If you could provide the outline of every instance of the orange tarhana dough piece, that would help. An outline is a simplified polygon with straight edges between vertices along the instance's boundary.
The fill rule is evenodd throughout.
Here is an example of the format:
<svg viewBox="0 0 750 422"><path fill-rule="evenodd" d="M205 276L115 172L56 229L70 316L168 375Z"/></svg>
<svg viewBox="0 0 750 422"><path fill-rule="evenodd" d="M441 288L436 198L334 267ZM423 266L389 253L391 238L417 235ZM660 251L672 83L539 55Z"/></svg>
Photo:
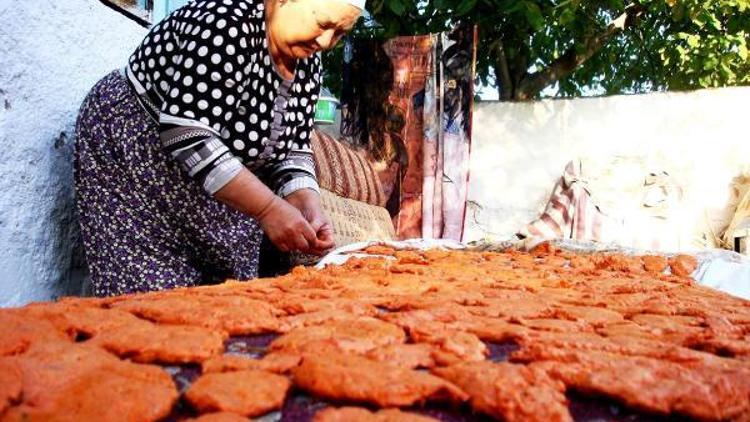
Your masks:
<svg viewBox="0 0 750 422"><path fill-rule="evenodd" d="M373 245L365 248L363 252L367 254L375 255L390 256L395 256L396 250L390 247L382 245Z"/></svg>
<svg viewBox="0 0 750 422"><path fill-rule="evenodd" d="M301 355L295 353L275 352L267 355L260 359L254 359L242 356L226 354L212 358L203 362L202 367L203 373L226 372L249 370L259 370L282 374L287 373L301 362Z"/></svg>
<svg viewBox="0 0 750 422"><path fill-rule="evenodd" d="M185 400L193 407L201 412L207 412L224 411L252 417L262 415L274 410L281 408L291 384L288 378L267 372L254 370L246 370L224 373L211 373L203 375L191 386L185 394Z"/></svg>
<svg viewBox="0 0 750 422"><path fill-rule="evenodd" d="M567 400L564 394L566 386L561 382L548 376L545 371L526 366L506 363L494 363L485 361L472 363L465 362L449 367L433 369L433 373L454 383L469 394L472 406L476 410L506 421L550 421L565 422L573 420L567 408Z"/></svg>
<svg viewBox="0 0 750 422"><path fill-rule="evenodd" d="M0 358L0 415L2 415L11 404L17 403L20 401L23 388L23 374L19 366L14 364L11 359L7 359Z"/></svg>
<svg viewBox="0 0 750 422"><path fill-rule="evenodd" d="M141 363L183 363L200 362L223 351L224 332L205 328L179 325L156 324L140 319L129 313L116 309L109 309L90 306L82 306L71 300L54 304L29 306L19 310L26 318L50 322L58 331L71 339L87 340L119 356Z"/></svg>
<svg viewBox="0 0 750 422"><path fill-rule="evenodd" d="M554 255L557 251L556 247L549 241L545 241L533 247L529 252L531 255L538 256Z"/></svg>
<svg viewBox="0 0 750 422"><path fill-rule="evenodd" d="M532 368L542 369L552 377L562 381L569 388L591 394L613 397L633 407L660 414L677 414L701 420L729 420L740 417L747 412L750 399L750 383L747 372L732 372L716 367L697 364L683 365L673 362L638 356L622 356L591 350L583 351L546 349L543 353L551 359L532 364ZM701 396L701 400L694 399Z"/></svg>
<svg viewBox="0 0 750 422"><path fill-rule="evenodd" d="M360 422L437 422L437 419L432 418L407 412L403 412L397 409L390 409L373 412L363 408L355 407L329 408L317 412L313 418L313 422L351 422L355 421Z"/></svg>
<svg viewBox="0 0 750 422"><path fill-rule="evenodd" d="M65 333L60 331L49 321L45 319L36 318L25 313L23 309L0 309L0 356L6 356L24 353L32 344L70 340L70 336Z"/></svg>
<svg viewBox="0 0 750 422"><path fill-rule="evenodd" d="M96 344L117 355L141 363L198 363L222 353L224 349L224 333L199 327L166 325L157 325L143 321L143 323L124 326L100 334L91 340L91 344Z"/></svg>
<svg viewBox="0 0 750 422"><path fill-rule="evenodd" d="M383 407L403 407L425 402L429 400L438 400L459 403L467 398L465 393L449 382L429 374L382 363L358 356L326 350L325 353L310 353L304 356L301 365L291 370L296 386L314 395L332 400L368 403Z"/></svg>
<svg viewBox="0 0 750 422"><path fill-rule="evenodd" d="M683 277L689 277L696 269L698 264L696 258L692 256L688 255L678 255L669 259L669 264L672 270L672 274Z"/></svg>
<svg viewBox="0 0 750 422"><path fill-rule="evenodd" d="M649 255L641 257L645 268L649 273L656 274L662 274L666 270L669 265L667 258L662 256L654 255Z"/></svg>
<svg viewBox="0 0 750 422"><path fill-rule="evenodd" d="M433 358L434 348L431 344L418 343L416 344L398 344L385 346L374 349L365 354L368 358L388 364L402 367L410 369L421 368L429 368L435 365L435 359Z"/></svg>
<svg viewBox="0 0 750 422"><path fill-rule="evenodd" d="M328 321L317 326L295 329L273 341L270 346L270 350L292 352L304 349L305 344L328 340L337 344L341 349L358 352L365 352L380 346L405 342L405 332L397 326L374 318L363 317L332 321Z"/></svg>
<svg viewBox="0 0 750 422"><path fill-rule="evenodd" d="M227 412L217 412L215 413L208 413L195 418L188 419L186 422L247 422L248 418L235 413Z"/></svg>
<svg viewBox="0 0 750 422"><path fill-rule="evenodd" d="M644 271L643 262L639 257L635 257L616 254L607 254L605 255L595 256L594 261L597 269L629 273L638 273Z"/></svg>
<svg viewBox="0 0 750 422"><path fill-rule="evenodd" d="M270 304L257 300L238 295L226 296L217 296L194 294L187 294L183 291L176 291L158 295L134 297L114 303L112 307L129 312L141 318L164 324L190 325L225 331L231 335L244 335L257 334L278 330L279 324L277 316L280 312Z"/></svg>
<svg viewBox="0 0 750 422"><path fill-rule="evenodd" d="M162 369L156 366L137 364L123 361L95 346L63 342L50 342L34 345L24 354L6 359L6 363L16 367L22 378L22 390L20 398L3 414L3 420L103 421L127 420L152 421L160 420L169 414L178 397L178 393L170 376Z"/></svg>
<svg viewBox="0 0 750 422"><path fill-rule="evenodd" d="M426 343L434 345L436 348L432 355L434 359L442 364L446 364L458 361L479 361L484 360L489 351L486 346L475 334L460 331L444 330L446 331L432 330L420 330L415 328L410 331L413 340L419 343Z"/></svg>

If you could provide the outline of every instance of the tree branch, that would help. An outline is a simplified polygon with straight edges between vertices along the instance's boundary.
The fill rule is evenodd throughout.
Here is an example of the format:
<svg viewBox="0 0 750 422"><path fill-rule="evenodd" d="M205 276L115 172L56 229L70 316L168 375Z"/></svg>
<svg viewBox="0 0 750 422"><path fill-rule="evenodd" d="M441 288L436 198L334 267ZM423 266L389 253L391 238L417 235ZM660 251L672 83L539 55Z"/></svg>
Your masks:
<svg viewBox="0 0 750 422"><path fill-rule="evenodd" d="M513 99L513 83L511 78L503 43L500 38L493 43L492 48L495 52L495 56L494 67L499 97L503 101L507 101Z"/></svg>
<svg viewBox="0 0 750 422"><path fill-rule="evenodd" d="M633 26L641 15L645 12L645 8L639 4L635 3L626 7L624 13L615 19L600 33L583 40L582 47L572 46L564 53L543 70L532 74L527 74L519 83L515 91L515 99L522 101L530 100L544 88L572 73L595 54L615 35Z"/></svg>

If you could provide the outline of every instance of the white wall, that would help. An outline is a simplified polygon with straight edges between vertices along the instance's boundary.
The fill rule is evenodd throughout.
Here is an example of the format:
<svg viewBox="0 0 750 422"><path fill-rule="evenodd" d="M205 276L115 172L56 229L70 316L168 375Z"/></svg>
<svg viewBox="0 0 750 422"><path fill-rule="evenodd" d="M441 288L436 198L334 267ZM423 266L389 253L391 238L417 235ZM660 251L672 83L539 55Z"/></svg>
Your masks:
<svg viewBox="0 0 750 422"><path fill-rule="evenodd" d="M76 271L74 261L81 261L77 224L73 217L72 156L75 117L83 98L96 81L112 70L125 64L128 56L147 31L95 0L0 0L0 306L12 306L80 291L80 271Z"/></svg>
<svg viewBox="0 0 750 422"><path fill-rule="evenodd" d="M719 231L728 223L727 209L737 200L732 188L732 181L742 174L750 175L750 137L748 127L748 107L750 88L729 88L692 92L585 99L545 101L532 103L478 103L474 115L470 194L466 240L507 237L537 217L545 205L555 182L560 176L566 163L576 157L583 157L594 177L592 182L603 203L622 205L624 199L637 195L647 171L664 169L682 186L684 195L681 206L672 209L671 227L663 228L664 249L689 250L708 243L697 238L712 230ZM643 225L632 224L625 229L634 232L645 230ZM624 211L616 206L607 210L618 214Z"/></svg>

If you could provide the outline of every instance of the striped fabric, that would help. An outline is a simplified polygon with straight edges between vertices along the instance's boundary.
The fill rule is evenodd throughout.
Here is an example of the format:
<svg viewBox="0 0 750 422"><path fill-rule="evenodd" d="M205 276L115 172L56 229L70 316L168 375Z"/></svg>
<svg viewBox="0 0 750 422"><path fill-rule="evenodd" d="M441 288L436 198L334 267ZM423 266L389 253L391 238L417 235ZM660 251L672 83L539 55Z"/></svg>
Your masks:
<svg viewBox="0 0 750 422"><path fill-rule="evenodd" d="M329 190L339 196L381 207L385 206L386 200L382 185L372 164L362 155L352 147L348 146L322 131L313 130L312 137L312 144L318 181L321 188Z"/></svg>
<svg viewBox="0 0 750 422"><path fill-rule="evenodd" d="M275 165L270 172L260 172L262 180L268 181L269 187L281 197L285 197L298 190L305 189L309 189L320 192L315 173L315 169L312 151L298 150L292 150L283 161Z"/></svg>
<svg viewBox="0 0 750 422"><path fill-rule="evenodd" d="M586 185L586 181L581 178L581 164L579 160L569 162L563 175L556 185L545 210L538 219L529 224L517 234L522 237L539 237L548 239L561 238L581 240L601 240L604 216L599 207L591 200L591 194Z"/></svg>
<svg viewBox="0 0 750 422"><path fill-rule="evenodd" d="M740 177L741 182L734 185L735 192L740 192L740 189L746 189L745 193L741 198L737 206L730 223L726 230L723 238L725 247L728 247L740 252L741 246L738 241L735 241L735 235L742 238L746 230L750 229L750 188L746 179ZM743 252L750 255L750 251Z"/></svg>

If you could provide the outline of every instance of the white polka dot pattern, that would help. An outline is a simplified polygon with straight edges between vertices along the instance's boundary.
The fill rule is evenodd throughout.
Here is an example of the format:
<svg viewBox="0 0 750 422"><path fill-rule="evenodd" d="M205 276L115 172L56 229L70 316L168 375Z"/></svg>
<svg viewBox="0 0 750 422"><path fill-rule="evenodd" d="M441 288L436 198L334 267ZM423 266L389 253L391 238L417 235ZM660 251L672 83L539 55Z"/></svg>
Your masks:
<svg viewBox="0 0 750 422"><path fill-rule="evenodd" d="M279 168L287 167L291 157L310 154L309 133L312 127L314 108L320 86L320 61L318 55L298 61L284 109L273 108L283 80L275 69L266 42L264 4L262 0L194 1L177 10L153 28L131 57L127 69L128 80L139 95L142 104L159 123L165 148L176 157L186 156L181 152L198 140L188 135L208 131L225 145L226 153L217 156L222 149L216 149L210 157L202 157L217 162L227 162L226 154L232 156L262 177L273 174L280 180ZM193 173L195 166L207 167L199 175L206 176L213 168L213 163L200 162L185 166ZM283 130L273 135L276 139L271 142L273 121L280 118ZM314 179L314 165L306 171ZM184 128L198 129L187 133ZM177 133L181 139L173 140Z"/></svg>

